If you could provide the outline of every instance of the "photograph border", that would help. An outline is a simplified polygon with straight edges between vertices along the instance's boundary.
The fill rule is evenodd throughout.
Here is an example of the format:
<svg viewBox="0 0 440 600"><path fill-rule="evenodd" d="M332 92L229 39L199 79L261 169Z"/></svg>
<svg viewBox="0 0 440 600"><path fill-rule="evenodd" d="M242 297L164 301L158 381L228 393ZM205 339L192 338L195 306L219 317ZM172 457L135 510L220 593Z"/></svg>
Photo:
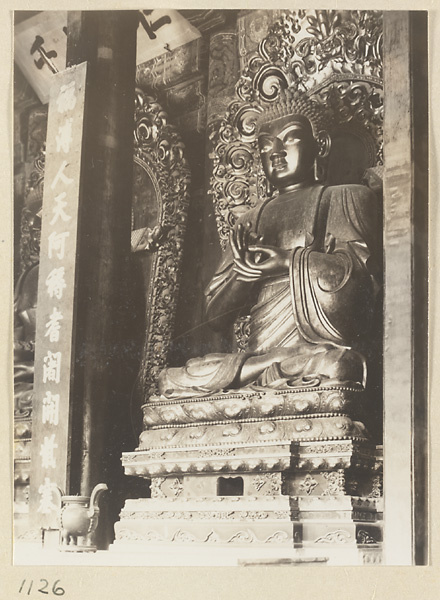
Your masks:
<svg viewBox="0 0 440 600"><path fill-rule="evenodd" d="M422 597L435 599L440 582L438 539L438 526L434 530L436 518L431 521L431 540L429 566L425 567L344 567L332 567L330 572L316 573L315 567L303 567L293 573L279 572L279 567L244 569L216 568L145 567L115 567L110 572L104 567L36 567L12 566L12 438L12 410L10 400L12 393L12 281L12 202L4 202L1 208L1 239L5 250L0 257L7 284L2 295L3 308L0 332L4 341L1 357L4 407L0 433L4 442L4 456L1 466L2 481L9 481L9 486L2 486L0 505L6 518L0 531L0 579L5 582L3 594L10 600L23 597L19 592L21 581L44 578L52 582L61 580L66 590L66 598L99 599L153 597L159 599L201 598L221 596L237 598L245 595L256 599L284 594L288 597L327 598L385 599ZM430 191L429 216L430 296L429 413L428 422L431 433L440 419L439 410L434 401L437 384L439 327L435 314L435 307L438 300L437 281L433 276L440 257L435 231L438 215L436 198L439 164L434 152L440 124L440 115L430 110ZM0 10L6 32L0 41L5 59L2 64L3 142L1 148L3 163L12 175L12 100L12 10L24 10L30 8L25 2L7 2ZM439 73L439 48L433 43L439 30L439 16L433 1L416 9L428 9L429 45L430 109L440 90ZM437 514L440 493L437 477L430 477L428 508L432 516ZM437 473L439 443L431 436L430 445L430 473ZM122 2L111 5L100 0L93 3L93 9L108 10L134 8L132 3ZM338 7L383 9L382 3L338 2ZM57 6L47 2L40 2L38 8L43 10L68 9L69 3ZM410 10L415 7L409 2L394 2L386 9ZM224 8L268 8L261 2L253 2L252 6L235 4ZM6 198L12 198L12 178L11 174ZM314 2L301 3L301 8L314 8ZM334 8L334 3L320 3L320 8ZM75 3L75 9L87 8L79 3ZM424 301L416 296L414 305ZM175 3L170 2L165 5L175 9ZM194 3L179 8L195 8ZM197 7L203 8L204 3L197 3Z"/></svg>

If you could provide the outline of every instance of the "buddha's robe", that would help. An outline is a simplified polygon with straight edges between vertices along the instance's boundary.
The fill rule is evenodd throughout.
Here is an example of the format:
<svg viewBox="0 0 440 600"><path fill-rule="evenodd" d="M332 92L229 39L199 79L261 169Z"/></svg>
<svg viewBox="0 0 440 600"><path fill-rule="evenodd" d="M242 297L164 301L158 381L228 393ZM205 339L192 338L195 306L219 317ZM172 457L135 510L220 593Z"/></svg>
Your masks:
<svg viewBox="0 0 440 600"><path fill-rule="evenodd" d="M206 291L208 317L217 325L226 326L242 313L250 313L250 331L246 353L214 354L189 360L184 367L164 369L159 378L159 393L165 398L183 398L239 388L286 388L339 385L365 386L366 368L364 357L356 350L367 333L372 316L375 294L378 288L375 278L378 267L375 247L377 212L375 194L366 186L352 185L326 187L314 185L281 195L246 213L237 223L251 223L254 231L263 236L262 243L291 250L289 273L253 284L237 281L231 248L226 250L221 264ZM255 363L251 370L252 376L246 375L246 368Z"/></svg>

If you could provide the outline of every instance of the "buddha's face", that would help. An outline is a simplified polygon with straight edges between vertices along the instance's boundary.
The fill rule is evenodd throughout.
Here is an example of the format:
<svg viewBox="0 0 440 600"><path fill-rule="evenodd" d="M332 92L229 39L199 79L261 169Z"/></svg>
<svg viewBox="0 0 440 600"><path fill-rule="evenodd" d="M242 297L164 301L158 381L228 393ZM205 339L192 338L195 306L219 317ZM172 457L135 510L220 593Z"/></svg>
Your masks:
<svg viewBox="0 0 440 600"><path fill-rule="evenodd" d="M263 169L268 180L273 185L281 192L287 191L298 184L313 180L313 173L314 163L317 153L317 145L314 138L310 122L304 117L300 115L289 115L285 117L281 117L263 125L259 131L258 142Z"/></svg>

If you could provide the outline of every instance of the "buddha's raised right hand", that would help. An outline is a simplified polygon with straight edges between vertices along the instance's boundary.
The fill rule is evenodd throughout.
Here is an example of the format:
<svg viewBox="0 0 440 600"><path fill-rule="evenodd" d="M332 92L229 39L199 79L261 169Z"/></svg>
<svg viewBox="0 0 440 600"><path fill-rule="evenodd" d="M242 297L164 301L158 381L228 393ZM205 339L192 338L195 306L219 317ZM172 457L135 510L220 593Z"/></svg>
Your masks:
<svg viewBox="0 0 440 600"><path fill-rule="evenodd" d="M258 235L252 231L250 222L244 225L239 223L235 229L230 233L230 244L233 256L234 264L233 270L237 273L237 280L250 283L270 277L277 276L288 272L290 263L291 251L276 247L262 244L263 237Z"/></svg>

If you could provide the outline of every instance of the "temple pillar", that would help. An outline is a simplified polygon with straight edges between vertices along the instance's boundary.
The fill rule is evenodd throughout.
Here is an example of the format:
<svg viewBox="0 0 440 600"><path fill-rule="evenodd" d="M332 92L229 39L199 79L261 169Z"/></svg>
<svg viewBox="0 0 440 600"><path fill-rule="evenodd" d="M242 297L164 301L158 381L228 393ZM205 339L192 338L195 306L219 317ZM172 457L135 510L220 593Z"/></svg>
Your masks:
<svg viewBox="0 0 440 600"><path fill-rule="evenodd" d="M427 450L427 249L427 176L427 82L426 13L386 11L384 15L384 81L386 101L384 124L384 154L386 167L384 181L384 255L385 259L384 344L384 512L385 517L384 548L386 564L426 564L427 477L426 472Z"/></svg>
<svg viewBox="0 0 440 600"><path fill-rule="evenodd" d="M72 447L70 492L88 496L97 483L105 481L116 497L121 477L117 451L123 447L124 427L129 418L126 408L129 402L129 393L124 385L123 365L124 347L124 326L129 284L126 275L130 252L131 196L133 165L133 129L137 15L137 11L86 11L69 14L67 56L68 66L87 60L89 70L85 104L85 118L80 197L76 295L77 308L74 326L74 349L72 403L73 411ZM101 542L104 546L111 532L109 527ZM118 502L110 495L110 506Z"/></svg>

